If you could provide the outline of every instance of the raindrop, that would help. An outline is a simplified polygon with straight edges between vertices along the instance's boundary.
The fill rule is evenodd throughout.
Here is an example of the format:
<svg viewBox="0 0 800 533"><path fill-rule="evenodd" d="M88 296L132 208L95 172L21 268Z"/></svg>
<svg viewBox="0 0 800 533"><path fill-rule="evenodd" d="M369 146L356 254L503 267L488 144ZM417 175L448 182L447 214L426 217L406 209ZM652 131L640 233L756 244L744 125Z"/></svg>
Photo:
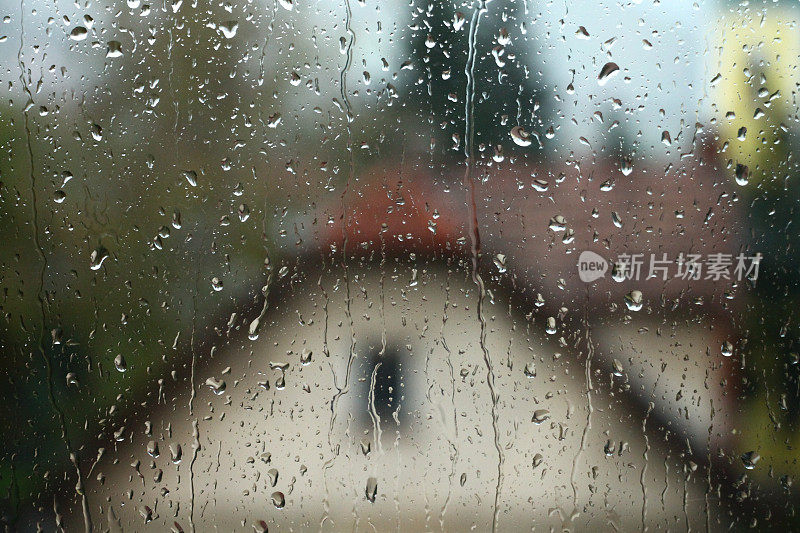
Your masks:
<svg viewBox="0 0 800 533"><path fill-rule="evenodd" d="M505 254L497 253L494 258L494 263L500 273L506 272L506 258Z"/></svg>
<svg viewBox="0 0 800 533"><path fill-rule="evenodd" d="M749 183L750 175L750 171L748 166L740 164L737 164L735 170L735 180L738 185L743 186L747 185Z"/></svg>
<svg viewBox="0 0 800 533"><path fill-rule="evenodd" d="M88 35L88 31L85 27L77 26L70 32L70 38L75 41L81 41L85 39Z"/></svg>
<svg viewBox="0 0 800 533"><path fill-rule="evenodd" d="M621 282L625 280L628 268L626 264L622 263L614 263L612 270L612 278L614 281Z"/></svg>
<svg viewBox="0 0 800 533"><path fill-rule="evenodd" d="M277 509L283 509L285 505L285 497L283 493L278 491L272 493L271 498L272 502Z"/></svg>
<svg viewBox="0 0 800 533"><path fill-rule="evenodd" d="M631 290L625 297L625 303L628 309L632 311L638 311L642 309L643 303L643 295L641 291L637 290Z"/></svg>
<svg viewBox="0 0 800 533"><path fill-rule="evenodd" d="M540 179L536 179L531 184L534 189L538 192L543 192L547 191L549 187L549 183L545 180Z"/></svg>
<svg viewBox="0 0 800 533"><path fill-rule="evenodd" d="M127 369L127 364L125 359L123 355L119 354L115 357L114 362L115 367L119 372L124 373Z"/></svg>
<svg viewBox="0 0 800 533"><path fill-rule="evenodd" d="M235 37L238 29L238 21L226 21L228 22L220 23L219 27L222 32L223 36L228 39Z"/></svg>
<svg viewBox="0 0 800 533"><path fill-rule="evenodd" d="M115 58L123 56L122 46L119 41L109 41L107 47L106 58Z"/></svg>
<svg viewBox="0 0 800 533"><path fill-rule="evenodd" d="M223 394L226 388L226 382L223 380L219 380L212 377L206 378L205 384L211 389L214 394L219 395Z"/></svg>
<svg viewBox="0 0 800 533"><path fill-rule="evenodd" d="M372 503L374 503L376 499L377 491L377 479L374 477L369 477L366 483L366 487L365 491L366 499Z"/></svg>
<svg viewBox="0 0 800 533"><path fill-rule="evenodd" d="M147 447L147 452L151 457L156 458L160 455L158 443L152 440L148 442Z"/></svg>
<svg viewBox="0 0 800 533"><path fill-rule="evenodd" d="M181 445L177 443L174 443L169 446L170 451L170 455L171 461L175 464L179 464L182 459L182 450Z"/></svg>
<svg viewBox="0 0 800 533"><path fill-rule="evenodd" d="M633 170L633 163L632 158L628 157L624 157L621 164L620 169L623 175L627 176L631 174Z"/></svg>
<svg viewBox="0 0 800 533"><path fill-rule="evenodd" d="M197 174L195 171L191 170L186 170L182 172L184 177L192 187L196 187L197 185Z"/></svg>
<svg viewBox="0 0 800 533"><path fill-rule="evenodd" d="M249 217L250 216L250 212L249 207L245 204L240 204L238 208L238 212L239 218L241 222L245 222Z"/></svg>
<svg viewBox="0 0 800 533"><path fill-rule="evenodd" d="M731 342L726 340L722 344L721 349L721 353L723 356L728 357L732 356L733 352L733 346Z"/></svg>
<svg viewBox="0 0 800 533"><path fill-rule="evenodd" d="M747 129L746 127L742 127L738 130L737 135L737 139L740 141L745 141L746 139L747 133Z"/></svg>
<svg viewBox="0 0 800 533"><path fill-rule="evenodd" d="M533 362L528 362L525 367L524 370L524 375L529 378L533 378L536 377L536 372L535 363Z"/></svg>
<svg viewBox="0 0 800 533"><path fill-rule="evenodd" d="M566 228L566 220L564 216L560 215L557 215L551 218L548 226L551 230L555 232L564 231Z"/></svg>
<svg viewBox="0 0 800 533"><path fill-rule="evenodd" d="M550 418L550 414L549 410L544 409L540 409L535 411L532 418L532 422L538 425L544 422Z"/></svg>
<svg viewBox="0 0 800 533"><path fill-rule="evenodd" d="M761 458L759 454L755 451L749 451L742 454L741 459L746 469L751 470L755 468L756 464Z"/></svg>
<svg viewBox="0 0 800 533"><path fill-rule="evenodd" d="M454 18L452 23L454 31L460 31L464 26L466 21L466 17L464 13L459 11L455 13Z"/></svg>
<svg viewBox="0 0 800 533"><path fill-rule="evenodd" d="M267 475L271 486L274 487L277 485L279 475L279 471L277 469L273 468L269 470L268 469Z"/></svg>
<svg viewBox="0 0 800 533"><path fill-rule="evenodd" d="M91 253L90 258L90 270L99 270L104 262L109 256L109 252L102 246L97 248Z"/></svg>
<svg viewBox="0 0 800 533"><path fill-rule="evenodd" d="M613 77L618 73L619 67L616 63L612 62L607 62L602 68L598 76L598 81L599 85L603 86Z"/></svg>
<svg viewBox="0 0 800 533"><path fill-rule="evenodd" d="M530 146L532 142L529 134L520 126L516 126L509 132L515 144L519 146L524 147Z"/></svg>
<svg viewBox="0 0 800 533"><path fill-rule="evenodd" d="M503 162L505 158L502 145L498 144L499 145L495 145L494 150L493 160L498 163Z"/></svg>
<svg viewBox="0 0 800 533"><path fill-rule="evenodd" d="M614 442L613 443L610 439L608 440L607 440L604 446L604 451L605 455L610 457L611 456L616 452L616 446Z"/></svg>

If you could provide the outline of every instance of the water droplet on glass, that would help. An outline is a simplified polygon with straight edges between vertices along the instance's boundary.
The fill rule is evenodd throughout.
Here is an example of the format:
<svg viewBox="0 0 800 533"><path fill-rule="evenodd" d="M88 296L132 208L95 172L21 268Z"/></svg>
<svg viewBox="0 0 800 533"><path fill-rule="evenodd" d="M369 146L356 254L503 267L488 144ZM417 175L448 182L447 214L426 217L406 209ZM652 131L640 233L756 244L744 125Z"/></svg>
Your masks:
<svg viewBox="0 0 800 533"><path fill-rule="evenodd" d="M535 411L533 415L532 420L535 424L540 424L544 422L550 418L550 414L549 410L544 409L540 409Z"/></svg>
<svg viewBox="0 0 800 533"><path fill-rule="evenodd" d="M552 231L557 232L564 231L566 227L566 220L564 216L560 215L557 215L551 218L548 226Z"/></svg>
<svg viewBox="0 0 800 533"><path fill-rule="evenodd" d="M525 131L521 126L516 126L509 132L515 144L519 146L524 147L530 146L532 142L531 139L530 134Z"/></svg>
<svg viewBox="0 0 800 533"><path fill-rule="evenodd" d="M615 263L612 269L612 279L617 282L621 282L625 281L629 267L622 263Z"/></svg>
<svg viewBox="0 0 800 533"><path fill-rule="evenodd" d="M624 157L621 164L620 169L623 175L627 176L631 174L633 170L633 162L631 157Z"/></svg>
<svg viewBox="0 0 800 533"><path fill-rule="evenodd" d="M746 139L747 133L747 129L746 127L742 127L738 130L737 135L737 139L740 141L745 141Z"/></svg>
<svg viewBox="0 0 800 533"><path fill-rule="evenodd" d="M366 483L366 487L365 491L366 499L372 503L374 503L376 499L377 491L377 479L374 477L369 477Z"/></svg>
<svg viewBox="0 0 800 533"><path fill-rule="evenodd" d="M181 445L177 443L174 443L169 446L170 451L170 455L171 461L175 464L179 464L182 459L182 449Z"/></svg>
<svg viewBox="0 0 800 533"><path fill-rule="evenodd" d="M741 164L737 164L735 170L735 180L738 185L743 186L749 184L750 174L749 166Z"/></svg>
<svg viewBox="0 0 800 533"><path fill-rule="evenodd" d="M751 470L755 468L756 464L761 458L759 454L755 451L749 451L742 454L741 459L746 469Z"/></svg>
<svg viewBox="0 0 800 533"><path fill-rule="evenodd" d="M156 458L160 455L158 443L152 440L148 442L147 447L147 452L151 457Z"/></svg>
<svg viewBox="0 0 800 533"><path fill-rule="evenodd" d="M70 33L70 39L77 41L81 41L86 38L88 34L88 30L84 27L80 26L76 26Z"/></svg>
<svg viewBox="0 0 800 533"><path fill-rule="evenodd" d="M721 349L721 353L723 356L728 357L732 356L733 352L733 346L731 342L726 340L722 344Z"/></svg>
<svg viewBox="0 0 800 533"><path fill-rule="evenodd" d="M122 46L119 41L109 41L107 47L106 58L115 58L123 56Z"/></svg>
<svg viewBox="0 0 800 533"><path fill-rule="evenodd" d="M197 174L195 171L191 170L187 170L183 171L183 176L193 188L197 186Z"/></svg>
<svg viewBox="0 0 800 533"><path fill-rule="evenodd" d="M90 270L99 270L104 262L109 256L109 252L105 248L101 246L96 249L91 253L90 258Z"/></svg>
<svg viewBox="0 0 800 533"><path fill-rule="evenodd" d="M533 362L528 362L525 367L524 370L524 375L529 378L533 378L536 377L536 372L535 363Z"/></svg>
<svg viewBox="0 0 800 533"><path fill-rule="evenodd" d="M277 128L281 121L281 115L280 113L276 113L268 117L267 126L271 128Z"/></svg>
<svg viewBox="0 0 800 533"><path fill-rule="evenodd" d="M494 258L494 263L500 273L506 272L506 258L505 254L497 253Z"/></svg>
<svg viewBox="0 0 800 533"><path fill-rule="evenodd" d="M613 77L618 73L619 67L616 63L612 62L607 62L602 68L598 76L598 81L599 85L603 86Z"/></svg>
<svg viewBox="0 0 800 533"><path fill-rule="evenodd" d="M466 15L462 12L459 11L455 13L454 18L452 23L454 31L460 31L463 27L466 21Z"/></svg>
<svg viewBox="0 0 800 533"><path fill-rule="evenodd" d="M611 439L607 440L604 446L604 451L605 455L610 457L611 456L616 452L616 446L615 444Z"/></svg>
<svg viewBox="0 0 800 533"><path fill-rule="evenodd" d="M278 491L272 493L271 498L273 505L278 509L283 509L285 505L285 497L283 493Z"/></svg>
<svg viewBox="0 0 800 533"><path fill-rule="evenodd" d="M228 39L235 37L238 29L238 21L227 21L220 24L219 27L224 37Z"/></svg>
<svg viewBox="0 0 800 533"><path fill-rule="evenodd" d="M221 395L225 391L226 387L226 383L224 380L220 380L212 377L206 378L205 384L211 389L213 393L217 395Z"/></svg>
<svg viewBox="0 0 800 533"><path fill-rule="evenodd" d="M643 295L641 291L637 290L632 290L624 298L627 308L632 311L638 311L642 309L643 303Z"/></svg>

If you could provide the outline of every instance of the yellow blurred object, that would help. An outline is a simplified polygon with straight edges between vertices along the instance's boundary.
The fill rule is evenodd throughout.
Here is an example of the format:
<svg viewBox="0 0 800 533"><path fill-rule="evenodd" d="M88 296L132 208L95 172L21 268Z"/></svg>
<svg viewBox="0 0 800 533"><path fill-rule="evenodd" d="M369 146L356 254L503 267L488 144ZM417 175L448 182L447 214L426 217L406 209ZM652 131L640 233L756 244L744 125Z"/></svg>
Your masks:
<svg viewBox="0 0 800 533"><path fill-rule="evenodd" d="M776 158L783 151L778 149L782 139L784 125L791 111L800 72L797 67L800 54L800 30L797 26L796 12L783 9L771 9L767 17L764 11L748 10L743 13L735 13L722 16L718 28L717 57L711 54L708 73L709 93L718 116L719 130L724 144L722 157L732 162L734 169L737 164L748 166L751 182L761 182L779 162Z"/></svg>

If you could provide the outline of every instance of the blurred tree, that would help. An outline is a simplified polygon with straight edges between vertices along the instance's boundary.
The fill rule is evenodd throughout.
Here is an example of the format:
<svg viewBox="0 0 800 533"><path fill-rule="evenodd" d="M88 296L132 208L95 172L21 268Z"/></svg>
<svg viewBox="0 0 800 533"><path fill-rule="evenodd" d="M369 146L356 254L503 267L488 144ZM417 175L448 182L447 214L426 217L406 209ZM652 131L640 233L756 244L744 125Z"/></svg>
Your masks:
<svg viewBox="0 0 800 533"><path fill-rule="evenodd" d="M505 152L511 154L517 151L510 134L512 127L521 126L532 135L532 144L524 151L541 157L542 153L536 139L542 139L549 124L551 109L541 106L544 83L532 39L534 35L527 29L531 16L524 2L494 0L490 2L431 2L416 10L415 35L412 45L415 62L421 64L426 77L416 90L420 99L428 105L429 120L441 134L438 142L448 144L453 161L462 161L466 114L467 66L470 52L469 33L473 19L478 25L474 46L475 60L472 76L475 81L474 131L476 148L485 150L500 144ZM478 17L474 17L475 11L485 5L485 11Z"/></svg>

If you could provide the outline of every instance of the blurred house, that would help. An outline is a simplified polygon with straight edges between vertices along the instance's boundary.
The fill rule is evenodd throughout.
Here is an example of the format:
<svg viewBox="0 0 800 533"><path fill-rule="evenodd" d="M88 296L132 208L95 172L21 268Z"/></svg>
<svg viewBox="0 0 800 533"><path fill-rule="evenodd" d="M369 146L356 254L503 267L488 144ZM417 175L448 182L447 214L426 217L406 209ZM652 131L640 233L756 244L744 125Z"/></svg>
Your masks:
<svg viewBox="0 0 800 533"><path fill-rule="evenodd" d="M592 529L693 529L725 523L727 500L712 490L708 459L714 449L726 443L733 420L728 384L736 377L719 348L733 335L715 284L602 279L590 286L577 279L577 249L594 249L607 256L632 251L675 254L689 246L693 252L734 251L724 209L711 217L725 197L702 168L677 185L648 180L648 168L636 167L628 177L609 164L584 181L573 173L520 166L497 169L479 187L478 213L483 245L480 273L486 281L483 332L477 311L479 293L471 278L464 223L468 214L461 188L445 192L427 175L363 185L344 199L348 215L325 226L307 246L303 270L275 279L255 341L248 338L254 314L236 315L193 355L192 386L172 389L125 427L117 443L93 466L85 488L97 527L125 530L149 527L204 531L213 529L448 530L531 527ZM549 219L561 215L578 242L566 243ZM623 302L634 287L645 294L642 310L633 312ZM666 217L662 205L693 206L680 216ZM705 298L709 305L697 316L691 309ZM586 241L587 226L605 237ZM616 208L624 225L616 226L609 213ZM84 518L76 511L64 519L77 524ZM319 213L342 209L333 201Z"/></svg>

